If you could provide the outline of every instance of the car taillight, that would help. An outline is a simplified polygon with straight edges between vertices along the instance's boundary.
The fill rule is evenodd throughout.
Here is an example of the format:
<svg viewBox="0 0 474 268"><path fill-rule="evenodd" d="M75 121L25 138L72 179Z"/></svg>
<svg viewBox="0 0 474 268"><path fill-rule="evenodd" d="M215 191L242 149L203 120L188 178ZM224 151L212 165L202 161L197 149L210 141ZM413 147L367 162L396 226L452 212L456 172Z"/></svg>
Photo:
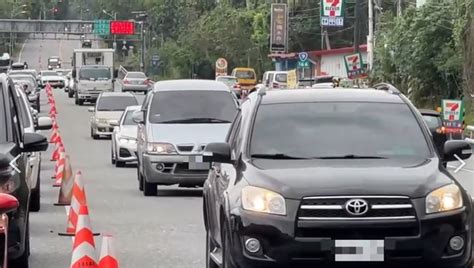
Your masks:
<svg viewBox="0 0 474 268"><path fill-rule="evenodd" d="M143 84L148 85L152 84L151 83L150 79L148 79L144 81Z"/></svg>
<svg viewBox="0 0 474 268"><path fill-rule="evenodd" d="M240 85L239 84L235 84L233 87L233 88L238 89L240 88Z"/></svg>
<svg viewBox="0 0 474 268"><path fill-rule="evenodd" d="M273 83L272 86L272 88L279 88L279 84L277 83Z"/></svg>
<svg viewBox="0 0 474 268"><path fill-rule="evenodd" d="M127 80L123 80L124 85L125 84L129 84L129 81Z"/></svg>
<svg viewBox="0 0 474 268"><path fill-rule="evenodd" d="M435 131L440 134L445 134L446 133L446 129L444 126L439 128Z"/></svg>

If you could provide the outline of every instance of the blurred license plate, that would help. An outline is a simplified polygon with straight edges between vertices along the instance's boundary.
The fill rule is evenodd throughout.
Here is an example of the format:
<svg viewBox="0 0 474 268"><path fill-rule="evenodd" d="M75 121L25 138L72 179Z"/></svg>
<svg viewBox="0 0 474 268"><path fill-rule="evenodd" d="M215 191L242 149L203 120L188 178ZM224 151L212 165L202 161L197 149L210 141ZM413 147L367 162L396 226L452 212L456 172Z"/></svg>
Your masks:
<svg viewBox="0 0 474 268"><path fill-rule="evenodd" d="M189 159L189 169L192 170L206 170L210 169L210 163L207 163L203 162L203 156L199 155L201 156L190 156Z"/></svg>
<svg viewBox="0 0 474 268"><path fill-rule="evenodd" d="M335 262L384 262L384 240L335 240Z"/></svg>

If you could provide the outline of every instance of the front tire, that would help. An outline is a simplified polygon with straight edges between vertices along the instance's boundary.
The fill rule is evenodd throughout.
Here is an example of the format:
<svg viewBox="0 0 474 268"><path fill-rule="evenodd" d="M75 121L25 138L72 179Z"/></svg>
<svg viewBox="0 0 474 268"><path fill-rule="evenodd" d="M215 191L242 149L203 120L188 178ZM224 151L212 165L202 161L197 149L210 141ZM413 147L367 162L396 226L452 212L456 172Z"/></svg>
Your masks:
<svg viewBox="0 0 474 268"><path fill-rule="evenodd" d="M225 226L221 226L222 229L223 227L222 241L223 247L222 252L223 252L222 256L223 262L223 268L238 268L232 263L231 256L232 256L231 251L232 246L231 245L229 237L230 235L228 228L225 223L225 222L220 223Z"/></svg>
<svg viewBox="0 0 474 268"><path fill-rule="evenodd" d="M91 126L91 134L90 134L92 139L96 140L100 137L99 136L95 134L93 129Z"/></svg>
<svg viewBox="0 0 474 268"><path fill-rule="evenodd" d="M40 175L41 171L40 170L38 171L37 184L36 188L31 194L30 207L30 211L35 212L41 211L40 210L40 184L41 186L40 179ZM41 168L41 163L39 165Z"/></svg>
<svg viewBox="0 0 474 268"><path fill-rule="evenodd" d="M29 223L29 219L28 219L26 224L25 241L25 247L23 252L21 256L20 255L17 259L11 260L9 260L9 267L20 268L28 268L29 266L29 261L28 261L30 253L30 246Z"/></svg>
<svg viewBox="0 0 474 268"><path fill-rule="evenodd" d="M125 167L125 162L116 160L115 163L116 167L119 168Z"/></svg>
<svg viewBox="0 0 474 268"><path fill-rule="evenodd" d="M139 166L140 168L140 163L138 163L137 168L137 177L139 186L139 190L142 191L143 191L143 176L141 174L140 170Z"/></svg>
<svg viewBox="0 0 474 268"><path fill-rule="evenodd" d="M211 251L214 247L214 245L210 236L210 234L208 230L206 230L206 238L207 236L206 243L206 268L219 268L219 266L215 263L211 257Z"/></svg>
<svg viewBox="0 0 474 268"><path fill-rule="evenodd" d="M143 187L143 192L144 196L156 196L157 194L157 184L152 183L148 183L146 180L146 177L142 175Z"/></svg>
<svg viewBox="0 0 474 268"><path fill-rule="evenodd" d="M112 143L111 152L111 161L112 165L115 165L116 162L113 148L113 144Z"/></svg>

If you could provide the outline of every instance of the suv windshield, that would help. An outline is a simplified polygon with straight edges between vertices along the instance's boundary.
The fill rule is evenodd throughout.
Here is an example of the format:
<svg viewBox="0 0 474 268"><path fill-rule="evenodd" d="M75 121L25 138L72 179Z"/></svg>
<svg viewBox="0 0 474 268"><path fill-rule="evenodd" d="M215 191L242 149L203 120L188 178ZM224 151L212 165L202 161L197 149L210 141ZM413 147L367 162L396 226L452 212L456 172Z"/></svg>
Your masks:
<svg viewBox="0 0 474 268"><path fill-rule="evenodd" d="M409 107L405 104L345 102L325 103L313 103L294 103L262 105L259 109L257 114L251 141L250 154L255 157L270 156L290 156L295 159L316 158L336 159L341 158L373 158L416 157L427 158L431 155L427 142L417 121Z"/></svg>
<svg viewBox="0 0 474 268"><path fill-rule="evenodd" d="M111 75L110 70L111 69L103 67L101 68L85 68L80 70L79 79L82 80L107 80L111 79Z"/></svg>
<svg viewBox="0 0 474 268"><path fill-rule="evenodd" d="M31 76L22 76L12 75L11 78L14 82L21 82L26 81L32 85L33 86L37 85L36 84L36 80Z"/></svg>
<svg viewBox="0 0 474 268"><path fill-rule="evenodd" d="M230 92L216 91L166 91L156 93L152 101L149 118L150 123L230 123L234 118L237 108L233 97Z"/></svg>
<svg viewBox="0 0 474 268"><path fill-rule="evenodd" d="M123 96L104 96L99 99L97 106L97 111L123 111L129 106L139 105L138 104L138 102L136 98L132 96L133 97Z"/></svg>
<svg viewBox="0 0 474 268"><path fill-rule="evenodd" d="M134 114L135 110L129 110L124 116L123 122L122 125L128 126L132 126L137 124L133 121L133 112Z"/></svg>

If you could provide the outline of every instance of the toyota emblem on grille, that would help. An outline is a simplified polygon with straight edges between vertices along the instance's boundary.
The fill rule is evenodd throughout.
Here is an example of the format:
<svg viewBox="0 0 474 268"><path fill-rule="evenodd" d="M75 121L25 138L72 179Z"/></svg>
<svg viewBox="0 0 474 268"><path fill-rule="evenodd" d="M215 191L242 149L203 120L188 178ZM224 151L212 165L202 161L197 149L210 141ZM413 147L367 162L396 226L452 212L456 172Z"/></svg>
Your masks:
<svg viewBox="0 0 474 268"><path fill-rule="evenodd" d="M362 216L367 213L369 209L369 205L368 202L362 199L352 199L348 201L345 206L346 211L351 215L356 216Z"/></svg>

